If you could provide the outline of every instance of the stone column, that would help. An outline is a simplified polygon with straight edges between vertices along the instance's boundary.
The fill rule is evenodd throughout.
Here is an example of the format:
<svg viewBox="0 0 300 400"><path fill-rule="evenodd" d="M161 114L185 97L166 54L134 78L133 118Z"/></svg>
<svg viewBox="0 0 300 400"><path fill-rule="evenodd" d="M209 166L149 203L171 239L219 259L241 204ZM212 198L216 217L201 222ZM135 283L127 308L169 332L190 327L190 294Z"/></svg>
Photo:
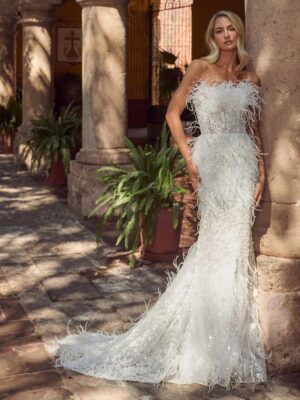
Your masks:
<svg viewBox="0 0 300 400"><path fill-rule="evenodd" d="M16 12L14 2L7 0L0 0L0 41L1 45L0 50L0 104L6 105L10 97L14 95L14 89L15 85L14 78L14 33L16 18Z"/></svg>
<svg viewBox="0 0 300 400"><path fill-rule="evenodd" d="M82 58L83 102L83 141L82 148L72 163L68 181L69 206L76 212L82 215L88 215L94 207L95 200L99 194L100 186L96 178L96 171L101 166L113 163L120 164L128 164L128 151L124 147L124 137L127 132L127 96L126 79L127 67L126 63L127 53L127 0L76 0L82 7Z"/></svg>
<svg viewBox="0 0 300 400"><path fill-rule="evenodd" d="M52 106L52 26L53 20L52 16L53 6L61 3L61 0L18 0L18 7L22 17L20 21L23 27L23 83L22 87L23 121L18 133L23 136L26 136L30 130L31 124L31 118L41 115L47 115Z"/></svg>
<svg viewBox="0 0 300 400"><path fill-rule="evenodd" d="M254 229L255 248L258 254L258 267L260 287L260 317L267 350L270 351L269 370L273 372L288 372L300 370L300 344L299 340L300 324L300 166L300 140L299 121L300 99L300 77L299 73L300 51L299 41L300 33L300 0L279 1L275 0L246 0L245 5L247 47L253 60L253 67L261 78L265 103L261 126L264 148L268 154L265 158L267 173L267 184L262 203L262 211L258 212Z"/></svg>

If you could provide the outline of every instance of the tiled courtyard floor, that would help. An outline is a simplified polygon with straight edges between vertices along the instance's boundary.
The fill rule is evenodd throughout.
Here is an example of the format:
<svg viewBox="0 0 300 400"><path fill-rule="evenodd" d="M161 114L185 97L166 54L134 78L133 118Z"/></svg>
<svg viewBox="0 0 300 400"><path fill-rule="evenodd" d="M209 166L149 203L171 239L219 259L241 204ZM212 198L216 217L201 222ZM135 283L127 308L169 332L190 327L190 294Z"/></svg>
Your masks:
<svg viewBox="0 0 300 400"><path fill-rule="evenodd" d="M24 171L16 172L11 156L0 155L0 382L0 399L21 400L173 400L223 399L292 400L300 399L300 375L290 375L271 378L267 385L260 385L253 391L246 387L228 392L219 387L208 393L207 388L197 385L178 385L167 384L158 387L131 382L117 382L91 378L61 369L53 369L51 358L47 351L50 341L56 336L60 337L66 334L68 324L71 331L78 324L87 325L89 330L125 331L145 308L145 304L156 300L158 286L163 290L166 277L165 271L166 265L147 264L130 271L125 257L117 253L113 247L105 246L97 249L94 234L68 209L64 189L54 190L45 184L41 178L31 177Z"/></svg>

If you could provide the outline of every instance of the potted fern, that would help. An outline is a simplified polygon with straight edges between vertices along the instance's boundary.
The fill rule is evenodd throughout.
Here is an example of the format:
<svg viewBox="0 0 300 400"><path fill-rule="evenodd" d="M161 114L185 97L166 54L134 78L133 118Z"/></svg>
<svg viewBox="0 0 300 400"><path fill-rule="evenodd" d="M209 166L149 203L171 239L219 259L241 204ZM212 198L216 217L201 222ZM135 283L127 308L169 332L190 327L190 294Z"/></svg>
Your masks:
<svg viewBox="0 0 300 400"><path fill-rule="evenodd" d="M66 184L70 161L79 149L81 140L81 118L79 114L79 107L74 107L71 102L61 115L56 115L52 110L47 117L41 116L32 120L32 127L30 135L26 141L24 149L20 157L25 159L31 154L31 170L37 170L44 166L46 175L50 184Z"/></svg>
<svg viewBox="0 0 300 400"><path fill-rule="evenodd" d="M181 223L183 210L180 203L175 200L175 193L185 193L185 189L174 184L174 178L182 174L184 167L184 161L177 148L173 148L168 146L169 132L165 122L162 132L155 145L136 146L126 137L125 143L129 150L129 155L132 165L131 169L115 165L103 167L98 170L99 179L105 184L106 188L96 201L96 206L91 215L101 209L99 237L101 237L104 227L111 217L117 217L116 227L119 233L116 243L117 246L122 242L126 249L131 249L130 262L133 267L135 263L134 254L140 245L141 255L151 260L162 261L172 260L177 254L179 243Z"/></svg>

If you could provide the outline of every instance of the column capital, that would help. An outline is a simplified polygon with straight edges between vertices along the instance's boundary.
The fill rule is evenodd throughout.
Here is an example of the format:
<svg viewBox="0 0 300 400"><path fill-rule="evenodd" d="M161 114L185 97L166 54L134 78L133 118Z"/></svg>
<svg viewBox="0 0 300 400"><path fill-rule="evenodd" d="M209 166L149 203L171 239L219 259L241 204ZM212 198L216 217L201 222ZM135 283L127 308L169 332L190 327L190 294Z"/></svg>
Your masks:
<svg viewBox="0 0 300 400"><path fill-rule="evenodd" d="M38 25L48 23L52 23L53 19L51 13L54 6L62 3L62 0L17 0L17 6L22 16L19 22L25 25Z"/></svg>
<svg viewBox="0 0 300 400"><path fill-rule="evenodd" d="M123 5L127 6L131 0L76 0L76 1L82 8L87 7L100 6L104 6L111 7Z"/></svg>

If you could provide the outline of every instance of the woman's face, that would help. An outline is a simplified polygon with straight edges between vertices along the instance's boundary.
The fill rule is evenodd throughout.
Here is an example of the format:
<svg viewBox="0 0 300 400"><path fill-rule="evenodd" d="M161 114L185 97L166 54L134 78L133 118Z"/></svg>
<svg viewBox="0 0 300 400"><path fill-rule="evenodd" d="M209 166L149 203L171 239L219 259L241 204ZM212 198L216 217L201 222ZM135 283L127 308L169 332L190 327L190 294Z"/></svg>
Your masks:
<svg viewBox="0 0 300 400"><path fill-rule="evenodd" d="M231 51L237 47L237 42L238 34L235 27L233 25L231 21L226 17L222 16L223 17L218 17L215 22L214 29L214 39L216 43L220 50L229 51Z"/></svg>

